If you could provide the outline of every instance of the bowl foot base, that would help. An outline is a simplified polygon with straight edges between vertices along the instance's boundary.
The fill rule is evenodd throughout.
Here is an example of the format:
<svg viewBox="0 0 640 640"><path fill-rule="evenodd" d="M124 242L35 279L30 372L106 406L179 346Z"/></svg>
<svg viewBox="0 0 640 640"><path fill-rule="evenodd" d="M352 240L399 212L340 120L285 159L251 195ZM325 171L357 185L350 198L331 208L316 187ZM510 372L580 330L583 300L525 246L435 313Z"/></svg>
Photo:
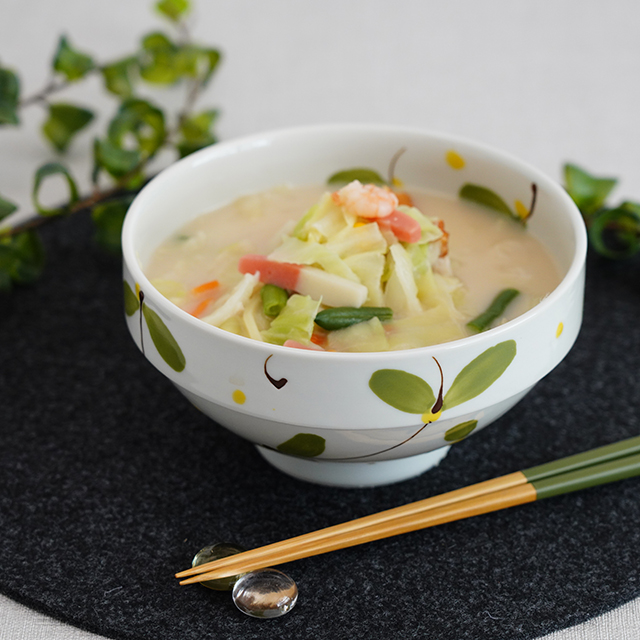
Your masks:
<svg viewBox="0 0 640 640"><path fill-rule="evenodd" d="M279 470L298 479L317 484L347 488L370 487L395 483L413 478L438 465L448 452L450 445L426 453L400 459L365 462L344 462L302 458L286 455L258 445L256 448L266 461Z"/></svg>

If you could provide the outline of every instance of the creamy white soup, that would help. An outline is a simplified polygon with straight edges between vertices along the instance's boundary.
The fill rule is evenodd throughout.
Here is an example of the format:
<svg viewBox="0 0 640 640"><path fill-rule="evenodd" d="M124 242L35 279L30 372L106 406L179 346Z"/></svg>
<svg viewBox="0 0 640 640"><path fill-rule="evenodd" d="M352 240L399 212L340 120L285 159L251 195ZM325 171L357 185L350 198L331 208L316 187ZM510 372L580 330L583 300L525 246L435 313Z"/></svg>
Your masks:
<svg viewBox="0 0 640 640"><path fill-rule="evenodd" d="M381 351L413 348L459 339L509 320L529 310L554 289L560 281L559 270L542 244L521 224L507 216L463 200L412 188L399 199L388 189L353 183L330 193L325 187L279 188L245 197L190 222L157 248L145 270L153 285L176 305L205 322L250 338L292 347L333 351ZM472 321L489 309L490 319L480 326Z"/></svg>

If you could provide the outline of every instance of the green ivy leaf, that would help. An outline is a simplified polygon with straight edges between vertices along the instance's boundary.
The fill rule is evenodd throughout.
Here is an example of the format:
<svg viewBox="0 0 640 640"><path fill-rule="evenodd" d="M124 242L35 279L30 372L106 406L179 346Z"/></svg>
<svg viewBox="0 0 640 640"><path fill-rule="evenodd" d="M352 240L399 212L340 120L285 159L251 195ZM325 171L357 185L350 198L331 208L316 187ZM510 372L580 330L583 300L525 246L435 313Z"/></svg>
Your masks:
<svg viewBox="0 0 640 640"><path fill-rule="evenodd" d="M32 198L36 210L43 216L54 216L68 213L71 207L79 198L78 190L75 182L68 169L62 164L55 162L51 162L39 167L35 175ZM67 183L69 191L69 196L68 201L65 205L55 208L47 208L42 205L39 200L39 192L43 182L48 178L57 175L62 176Z"/></svg>
<svg viewBox="0 0 640 640"><path fill-rule="evenodd" d="M575 165L569 163L564 165L565 188L583 215L589 217L603 207L607 198L617 183L617 180L613 178L600 178L592 175L583 169Z"/></svg>
<svg viewBox="0 0 640 640"><path fill-rule="evenodd" d="M216 142L215 138L209 139L211 140L200 142L194 142L182 140L176 143L176 149L178 150L179 158L183 158L191 154Z"/></svg>
<svg viewBox="0 0 640 640"><path fill-rule="evenodd" d="M59 41L57 50L54 57L53 66L54 70L62 74L71 82L79 80L95 68L95 64L91 56L80 52L73 48L69 43L66 37L62 36Z"/></svg>
<svg viewBox="0 0 640 640"><path fill-rule="evenodd" d="M142 157L139 151L133 150L122 149L115 145L109 140L96 140L94 146L94 161L97 168L104 169L108 173L115 178L122 178L136 171L142 161Z"/></svg>
<svg viewBox="0 0 640 640"><path fill-rule="evenodd" d="M203 87L207 84L218 64L221 58L220 52L216 49L190 44L178 45L162 32L154 32L145 36L142 41L142 48L139 60L140 66L140 76L148 82L156 84L173 84L185 77L196 79Z"/></svg>
<svg viewBox="0 0 640 640"><path fill-rule="evenodd" d="M219 63L222 57L219 50L211 48L196 47L195 51L197 58L197 63L196 74L199 78L202 86L205 87L208 83Z"/></svg>
<svg viewBox="0 0 640 640"><path fill-rule="evenodd" d="M39 278L42 272L45 262L45 251L40 237L34 230L19 233L13 236L14 241L13 244L16 261L11 275L14 281L19 284L31 284Z"/></svg>
<svg viewBox="0 0 640 640"><path fill-rule="evenodd" d="M188 44L176 48L175 58L174 63L178 76L186 76L192 78L197 78L199 74L200 62L200 57L199 48L194 45Z"/></svg>
<svg viewBox="0 0 640 640"><path fill-rule="evenodd" d="M39 235L35 231L30 230L0 239L0 290L7 291L11 290L13 284L31 284L40 277L45 263L45 252Z"/></svg>
<svg viewBox="0 0 640 640"><path fill-rule="evenodd" d="M108 139L116 147L123 150L127 150L125 145L135 139L138 146L136 150L140 155L141 159L145 160L151 158L160 148L164 144L166 137L165 121L163 112L146 100L138 99L127 99L120 107L115 117L111 120L108 130Z"/></svg>
<svg viewBox="0 0 640 640"><path fill-rule="evenodd" d="M0 293L6 293L11 291L13 287L13 284L10 271L13 261L13 255L12 248L7 240L3 239L0 239Z"/></svg>
<svg viewBox="0 0 640 640"><path fill-rule="evenodd" d="M103 248L112 253L119 253L121 250L121 236L123 223L128 209L133 199L133 196L127 196L99 204L94 207L92 211L92 218L96 231L95 236L96 242Z"/></svg>
<svg viewBox="0 0 640 640"><path fill-rule="evenodd" d="M4 124L19 125L19 119L17 110L19 103L20 85L18 76L11 70L4 68L0 68L0 125Z"/></svg>
<svg viewBox="0 0 640 640"><path fill-rule="evenodd" d="M372 183L379 185L384 185L388 183L374 170L366 168L353 168L351 169L343 170L335 173L327 179L327 184L332 185L347 184L355 180L357 180L364 184Z"/></svg>
<svg viewBox="0 0 640 640"><path fill-rule="evenodd" d="M106 90L122 98L128 98L132 96L134 91L132 77L134 71L138 66L137 58L130 57L102 67L101 70Z"/></svg>
<svg viewBox="0 0 640 640"><path fill-rule="evenodd" d="M49 116L42 128L43 133L58 151L63 152L67 149L74 135L84 128L93 120L94 116L92 111L74 105L63 103L49 104Z"/></svg>
<svg viewBox="0 0 640 640"><path fill-rule="evenodd" d="M7 200L0 196L0 220L1 220L7 217L12 213L18 209L18 206L12 202Z"/></svg>
<svg viewBox="0 0 640 640"><path fill-rule="evenodd" d="M185 139L189 141L198 141L205 137L212 136L211 129L219 114L218 110L212 109L191 115L183 120L180 125L180 132Z"/></svg>
<svg viewBox="0 0 640 640"><path fill-rule="evenodd" d="M277 451L284 454L309 458L319 456L324 452L326 443L325 439L315 434L299 433L294 436L290 439L277 446Z"/></svg>
<svg viewBox="0 0 640 640"><path fill-rule="evenodd" d="M477 420L468 420L457 425L446 431L444 437L445 441L450 442L456 442L465 438L476 429L478 422Z"/></svg>
<svg viewBox="0 0 640 640"><path fill-rule="evenodd" d="M516 344L514 340L508 340L487 349L466 366L462 370L455 379L449 390L444 397L443 410L450 409L479 395L491 386L505 371L516 355Z"/></svg>
<svg viewBox="0 0 640 640"><path fill-rule="evenodd" d="M3 249L0 245L0 293L9 293L12 289L12 281L9 273L3 268L2 263L2 257Z"/></svg>
<svg viewBox="0 0 640 640"><path fill-rule="evenodd" d="M213 127L218 115L218 110L208 110L193 115L182 120L179 130L182 138L175 144L182 158L193 152L217 142L217 138L213 132Z"/></svg>
<svg viewBox="0 0 640 640"><path fill-rule="evenodd" d="M123 281L124 299L124 306L126 315L130 317L134 315L139 309L139 298L133 290L129 284L126 280Z"/></svg>
<svg viewBox="0 0 640 640"><path fill-rule="evenodd" d="M401 370L389 369L382 369L374 372L369 381L369 387L381 400L395 408L408 413L417 414L423 414L431 408L435 401L435 396L429 384L420 377Z"/></svg>
<svg viewBox="0 0 640 640"><path fill-rule="evenodd" d="M183 61L179 60L179 48L164 34L160 32L155 32L145 36L142 41L142 53L140 67L140 75L147 82L159 84L172 84L181 78Z"/></svg>
<svg viewBox="0 0 640 640"><path fill-rule="evenodd" d="M173 22L178 22L190 9L190 2L187 0L161 0L154 5L158 11Z"/></svg>
<svg viewBox="0 0 640 640"><path fill-rule="evenodd" d="M640 251L640 204L629 202L623 202L618 208L600 210L593 218L588 231L589 239L593 247L599 254L611 259L624 259L632 257Z"/></svg>
<svg viewBox="0 0 640 640"><path fill-rule="evenodd" d="M175 339L159 315L145 304L142 307L143 314L148 327L151 338L158 352L165 362L173 369L178 372L184 370L186 363L183 353Z"/></svg>
<svg viewBox="0 0 640 640"><path fill-rule="evenodd" d="M491 190L482 186L468 183L466 183L461 188L459 192L459 197L494 210L498 212L506 214L521 222L522 220L506 203L500 196Z"/></svg>

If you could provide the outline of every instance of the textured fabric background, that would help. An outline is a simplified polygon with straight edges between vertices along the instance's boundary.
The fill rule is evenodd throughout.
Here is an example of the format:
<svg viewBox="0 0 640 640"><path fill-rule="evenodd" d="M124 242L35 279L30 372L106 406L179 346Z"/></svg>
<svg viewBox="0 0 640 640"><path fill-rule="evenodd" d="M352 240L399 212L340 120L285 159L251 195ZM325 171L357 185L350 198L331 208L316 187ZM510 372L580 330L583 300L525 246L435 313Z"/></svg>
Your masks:
<svg viewBox="0 0 640 640"><path fill-rule="evenodd" d="M63 220L45 231L52 259L42 282L11 297L0 318L0 426L0 592L36 609L108 637L134 640L224 638L391 637L423 638L428 633L442 639L533 638L595 616L640 595L640 506L636 479L290 564L284 568L299 584L300 602L290 615L263 625L238 613L227 593L215 593L198 586L180 587L172 574L188 565L195 551L215 540L235 541L248 548L312 530L637 434L639 396L637 366L640 339L637 271L590 260L584 329L571 355L502 420L454 447L439 467L416 479L387 487L362 490L327 489L293 480L267 466L252 447L196 412L142 357L127 334L122 316L120 260L102 255L93 246L88 227Z"/></svg>

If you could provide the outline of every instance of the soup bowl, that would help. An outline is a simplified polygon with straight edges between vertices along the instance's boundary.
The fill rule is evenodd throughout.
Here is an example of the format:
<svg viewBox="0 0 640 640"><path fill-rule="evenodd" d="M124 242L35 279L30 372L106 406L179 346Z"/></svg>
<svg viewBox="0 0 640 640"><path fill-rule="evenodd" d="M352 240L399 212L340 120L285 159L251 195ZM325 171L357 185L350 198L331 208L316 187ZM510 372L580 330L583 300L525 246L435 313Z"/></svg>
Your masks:
<svg viewBox="0 0 640 640"><path fill-rule="evenodd" d="M122 230L126 321L132 337L145 356L194 405L214 421L254 444L267 462L291 476L314 483L350 487L374 486L409 479L440 463L451 446L490 424L518 402L567 355L577 337L582 319L586 241L584 225L577 207L559 185L527 164L485 145L446 135L400 127L368 125L321 125L269 132L213 145L182 159L159 174L134 199ZM191 220L243 196L284 184L295 185L321 184L338 169L366 166L384 171L397 150L402 149L402 180L408 185L459 197L461 189L472 184L488 205L531 212L526 225L553 257L561 275L560 284L533 308L509 322L465 338L433 346L397 351L366 353L321 352L284 347L246 338L212 326L181 310L156 290L145 274L145 266L160 243Z"/></svg>

